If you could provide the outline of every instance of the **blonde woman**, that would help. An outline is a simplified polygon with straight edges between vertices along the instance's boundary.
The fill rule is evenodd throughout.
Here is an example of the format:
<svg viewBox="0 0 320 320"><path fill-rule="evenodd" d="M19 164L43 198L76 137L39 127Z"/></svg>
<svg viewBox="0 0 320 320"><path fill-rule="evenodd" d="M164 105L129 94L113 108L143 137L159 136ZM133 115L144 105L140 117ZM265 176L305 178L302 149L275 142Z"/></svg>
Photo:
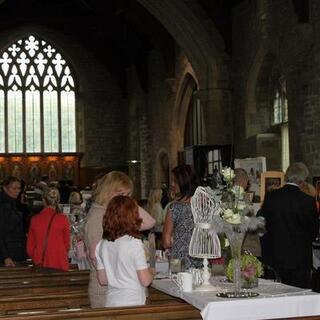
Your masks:
<svg viewBox="0 0 320 320"><path fill-rule="evenodd" d="M82 196L80 192L76 191L72 191L69 196L68 203L72 205L81 205L82 203Z"/></svg>
<svg viewBox="0 0 320 320"><path fill-rule="evenodd" d="M148 211L156 221L156 223L154 228L156 233L162 233L163 227L165 220L164 211L161 205L162 191L161 189L152 189L149 194L147 209Z"/></svg>
<svg viewBox="0 0 320 320"><path fill-rule="evenodd" d="M97 278L95 249L99 241L102 239L103 231L102 221L108 205L111 199L119 195L127 196L131 194L133 187L132 181L130 179L125 173L117 171L112 171L97 180L95 189L93 193L93 203L88 213L87 222L85 228L85 242L86 246L89 250L89 259L91 264L89 285L88 290L90 303L92 308L104 307L106 304L106 299L107 287L100 285ZM146 230L152 228L156 221L145 211L139 207L139 214L143 221L142 220L141 230Z"/></svg>

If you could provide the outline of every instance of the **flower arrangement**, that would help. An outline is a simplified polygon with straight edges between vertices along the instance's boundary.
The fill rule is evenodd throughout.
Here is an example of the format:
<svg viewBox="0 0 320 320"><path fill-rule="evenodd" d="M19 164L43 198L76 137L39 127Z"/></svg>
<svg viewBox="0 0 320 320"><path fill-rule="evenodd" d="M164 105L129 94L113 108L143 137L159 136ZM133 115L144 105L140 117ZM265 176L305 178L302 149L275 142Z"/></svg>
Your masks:
<svg viewBox="0 0 320 320"><path fill-rule="evenodd" d="M229 278L231 273L233 274L232 278L234 283L234 291L229 297L241 297L241 261L242 257L241 253L242 249L242 245L245 235L248 230L255 230L264 226L264 219L260 217L255 217L252 213L251 205L245 201L244 197L245 193L243 187L238 185L234 185L235 172L230 168L224 168L221 173L226 184L226 187L223 191L219 203L219 214L214 216L212 224L214 225L216 232L224 233L230 246L232 258L229 269ZM247 277L251 277L259 268L252 268L255 264L254 262L251 267L245 268ZM253 279L258 279L254 275Z"/></svg>
<svg viewBox="0 0 320 320"><path fill-rule="evenodd" d="M223 168L221 173L227 185L226 189L223 193L221 199L221 215L223 219L227 222L231 224L241 224L244 219L243 219L250 211L249 205L245 202L244 197L245 192L242 186L232 184L235 177L234 171L230 168Z"/></svg>
<svg viewBox="0 0 320 320"><path fill-rule="evenodd" d="M235 175L234 170L228 167L222 169L221 174L223 178L226 183L226 188L223 190L220 201L220 214L221 220L216 217L214 222L217 227L218 232L226 232L234 230L234 228L237 228L239 232L245 232L249 230L255 230L259 227L262 227L263 223L262 218L253 217L251 213L252 211L251 205L245 201L245 191L243 187L238 185L234 185L234 181Z"/></svg>
<svg viewBox="0 0 320 320"><path fill-rule="evenodd" d="M240 265L240 272L242 281L247 284L247 286L254 283L257 279L258 278L263 275L263 270L262 263L254 256L250 254L245 254L241 256ZM234 264L233 263L233 259L231 259L228 264L226 271L226 275L228 280L233 281L233 276L234 272L233 268Z"/></svg>

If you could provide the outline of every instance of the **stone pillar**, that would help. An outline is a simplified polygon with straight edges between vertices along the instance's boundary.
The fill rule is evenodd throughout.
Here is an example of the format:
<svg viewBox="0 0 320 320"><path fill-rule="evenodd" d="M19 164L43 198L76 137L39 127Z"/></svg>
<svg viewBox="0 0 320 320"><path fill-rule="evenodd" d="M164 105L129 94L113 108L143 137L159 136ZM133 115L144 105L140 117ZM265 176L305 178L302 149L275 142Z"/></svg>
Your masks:
<svg viewBox="0 0 320 320"><path fill-rule="evenodd" d="M151 168L151 160L149 147L150 145L150 132L147 120L146 112L142 112L140 118L139 126L140 130L140 158L141 164L140 162L141 174L141 199L145 199L148 198L148 193L151 188L151 181L152 177Z"/></svg>
<svg viewBox="0 0 320 320"><path fill-rule="evenodd" d="M144 112L144 101L145 97L140 85L139 78L136 70L134 66L132 66L127 70L128 88L128 95L130 98L128 102L129 107L128 120L128 129L127 134L129 141L128 160L127 158L128 169L128 173L133 182L134 187L133 196L134 198L139 199L141 198L141 166L140 143L140 114Z"/></svg>
<svg viewBox="0 0 320 320"><path fill-rule="evenodd" d="M232 131L232 116L230 100L230 93L229 89L221 88L213 88L209 89L202 89L198 90L195 94L200 100L203 112L205 129L204 144L227 144L231 143Z"/></svg>
<svg viewBox="0 0 320 320"><path fill-rule="evenodd" d="M128 128L129 150L128 154L130 158L127 160L128 166L128 174L132 180L134 186L133 197L137 199L141 198L141 192L140 169L140 149L139 128L137 125L139 119L137 115L139 106L141 103L137 97L134 97L129 104L129 115Z"/></svg>

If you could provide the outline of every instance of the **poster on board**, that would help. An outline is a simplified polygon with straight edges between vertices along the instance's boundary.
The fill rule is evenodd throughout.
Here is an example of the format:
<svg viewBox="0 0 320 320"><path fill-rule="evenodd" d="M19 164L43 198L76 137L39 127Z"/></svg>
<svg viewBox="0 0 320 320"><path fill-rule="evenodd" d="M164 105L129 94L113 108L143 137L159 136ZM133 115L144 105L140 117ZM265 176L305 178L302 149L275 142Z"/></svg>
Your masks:
<svg viewBox="0 0 320 320"><path fill-rule="evenodd" d="M250 182L250 188L249 190L259 197L260 193L261 173L266 171L266 157L258 157L254 158L250 158L236 159L234 161L234 167L237 168L243 168L247 172Z"/></svg>

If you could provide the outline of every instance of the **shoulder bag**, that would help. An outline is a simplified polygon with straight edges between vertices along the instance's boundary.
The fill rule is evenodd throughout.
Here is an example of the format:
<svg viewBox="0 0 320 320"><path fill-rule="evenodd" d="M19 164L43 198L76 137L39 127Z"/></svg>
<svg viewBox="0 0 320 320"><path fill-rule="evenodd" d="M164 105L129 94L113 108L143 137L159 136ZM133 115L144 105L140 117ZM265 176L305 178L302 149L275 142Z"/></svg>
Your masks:
<svg viewBox="0 0 320 320"><path fill-rule="evenodd" d="M51 217L49 222L47 230L43 247L41 261L39 264L35 264L34 267L36 272L41 272L46 273L57 272L62 271L57 269L45 267L43 265L46 252L48 243L48 238L52 224L53 221L57 213L54 213Z"/></svg>

